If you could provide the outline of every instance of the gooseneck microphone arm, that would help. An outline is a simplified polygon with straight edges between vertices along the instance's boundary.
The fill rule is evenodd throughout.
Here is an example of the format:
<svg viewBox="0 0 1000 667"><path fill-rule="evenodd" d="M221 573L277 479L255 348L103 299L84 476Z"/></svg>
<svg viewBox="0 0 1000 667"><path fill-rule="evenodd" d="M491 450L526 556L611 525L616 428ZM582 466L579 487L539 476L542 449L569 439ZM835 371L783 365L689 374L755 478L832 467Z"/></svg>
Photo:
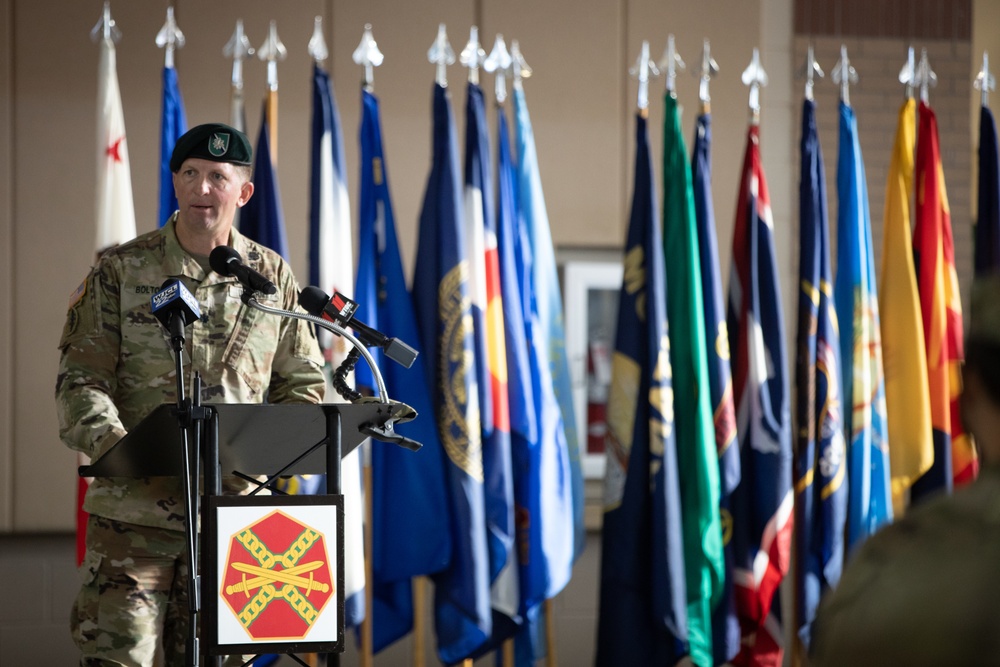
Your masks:
<svg viewBox="0 0 1000 667"><path fill-rule="evenodd" d="M367 348L352 334L334 322L307 314L270 307L259 303L253 295L244 292L243 301L249 306L262 312L307 321L345 338L358 350L365 359L372 373L376 386L378 397L381 403L389 403L388 393L385 386L383 378L373 358Z"/></svg>

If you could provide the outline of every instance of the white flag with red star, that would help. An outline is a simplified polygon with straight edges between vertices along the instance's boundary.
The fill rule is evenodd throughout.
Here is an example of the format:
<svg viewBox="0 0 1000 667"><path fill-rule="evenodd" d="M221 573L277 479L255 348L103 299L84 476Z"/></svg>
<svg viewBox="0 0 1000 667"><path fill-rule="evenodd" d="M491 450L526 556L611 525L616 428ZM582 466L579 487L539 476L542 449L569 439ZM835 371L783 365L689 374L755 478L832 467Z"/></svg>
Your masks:
<svg viewBox="0 0 1000 667"><path fill-rule="evenodd" d="M98 253L112 246L130 240L136 236L135 217L124 119L116 68L116 53L113 41L109 37L101 40L98 81L97 136L96 244L95 248Z"/></svg>

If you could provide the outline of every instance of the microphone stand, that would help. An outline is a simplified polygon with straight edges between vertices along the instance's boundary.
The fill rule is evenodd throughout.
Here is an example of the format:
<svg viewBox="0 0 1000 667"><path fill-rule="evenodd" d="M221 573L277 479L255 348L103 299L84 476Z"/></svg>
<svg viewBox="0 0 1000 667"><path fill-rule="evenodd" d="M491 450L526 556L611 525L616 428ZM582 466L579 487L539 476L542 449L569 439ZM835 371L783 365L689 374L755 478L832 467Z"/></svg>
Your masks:
<svg viewBox="0 0 1000 667"><path fill-rule="evenodd" d="M185 340L185 320L179 313L174 312L169 315L167 328L171 337L171 345L175 354L177 404L174 411L178 421L182 442L181 452L182 478L185 512L185 531L189 576L187 584L189 621L188 636L186 642L186 663L191 667L199 667L200 649L198 635L198 623L201 606L201 579L198 568L198 532L196 526L199 510L197 491L197 481L200 477L199 456L195 455L193 465L189 440L189 430L193 431L193 444L196 455L201 449L200 428L193 428L195 422L205 420L205 409L200 405L201 382L200 373L196 373L193 382L193 396L190 400L184 395L183 352ZM192 482L192 475L196 481Z"/></svg>
<svg viewBox="0 0 1000 667"><path fill-rule="evenodd" d="M368 349L352 334L344 329L337 323L307 314L265 306L256 300L253 290L246 289L243 294L242 299L244 303L253 308L262 312L307 321L312 323L347 339L363 356L372 372L378 394L379 402L386 404L390 402L383 378Z"/></svg>
<svg viewBox="0 0 1000 667"><path fill-rule="evenodd" d="M343 337L351 343L354 349L364 357L372 373L376 386L378 401L383 404L391 404L382 375L368 349L353 335L338 324L312 315L265 306L256 300L253 289L245 287L241 297L243 303L250 307L265 313L307 321ZM341 430L341 415L335 411L327 416L327 469L332 472L327 477L326 494L342 495L342 486L340 472L340 462L342 457ZM394 432L393 423L390 419L381 428L370 425L364 427L360 430L371 437L396 444L415 451L420 448L420 444ZM341 653L327 653L327 667L340 667Z"/></svg>

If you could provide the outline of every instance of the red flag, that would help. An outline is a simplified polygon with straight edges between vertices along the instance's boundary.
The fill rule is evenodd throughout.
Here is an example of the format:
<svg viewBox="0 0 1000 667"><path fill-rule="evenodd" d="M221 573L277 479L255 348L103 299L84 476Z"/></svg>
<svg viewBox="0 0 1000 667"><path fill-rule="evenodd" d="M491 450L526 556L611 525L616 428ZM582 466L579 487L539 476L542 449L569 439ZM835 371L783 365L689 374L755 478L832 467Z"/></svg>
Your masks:
<svg viewBox="0 0 1000 667"><path fill-rule="evenodd" d="M965 433L959 414L959 399L961 392L960 368L963 357L963 327L959 287L954 260L954 249L949 208L940 153L936 117L930 107L922 101L919 108L919 126L915 167L916 208L913 244L925 338L935 455L934 465L913 487L914 499L938 490L969 482L978 475L978 463L971 437Z"/></svg>

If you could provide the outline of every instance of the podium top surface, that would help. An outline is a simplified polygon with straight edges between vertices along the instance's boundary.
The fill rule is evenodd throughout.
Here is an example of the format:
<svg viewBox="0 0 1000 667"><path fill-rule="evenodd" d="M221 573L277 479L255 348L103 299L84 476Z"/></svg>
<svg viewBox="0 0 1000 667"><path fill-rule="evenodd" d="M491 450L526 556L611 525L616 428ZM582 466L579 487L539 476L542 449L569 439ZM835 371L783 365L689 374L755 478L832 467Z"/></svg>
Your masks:
<svg viewBox="0 0 1000 667"><path fill-rule="evenodd" d="M204 404L218 413L219 459L223 475L237 471L249 475L272 474L314 447L313 451L282 474L318 474L326 472L326 446L315 446L327 439L327 415L339 414L341 419L341 451L343 456L354 450L367 436L360 430L367 426L379 427L411 409L402 404L369 402L353 404ZM179 476L182 471L181 459L182 435L173 403L157 407L136 427L91 465L79 468L81 476L104 477L132 477Z"/></svg>

